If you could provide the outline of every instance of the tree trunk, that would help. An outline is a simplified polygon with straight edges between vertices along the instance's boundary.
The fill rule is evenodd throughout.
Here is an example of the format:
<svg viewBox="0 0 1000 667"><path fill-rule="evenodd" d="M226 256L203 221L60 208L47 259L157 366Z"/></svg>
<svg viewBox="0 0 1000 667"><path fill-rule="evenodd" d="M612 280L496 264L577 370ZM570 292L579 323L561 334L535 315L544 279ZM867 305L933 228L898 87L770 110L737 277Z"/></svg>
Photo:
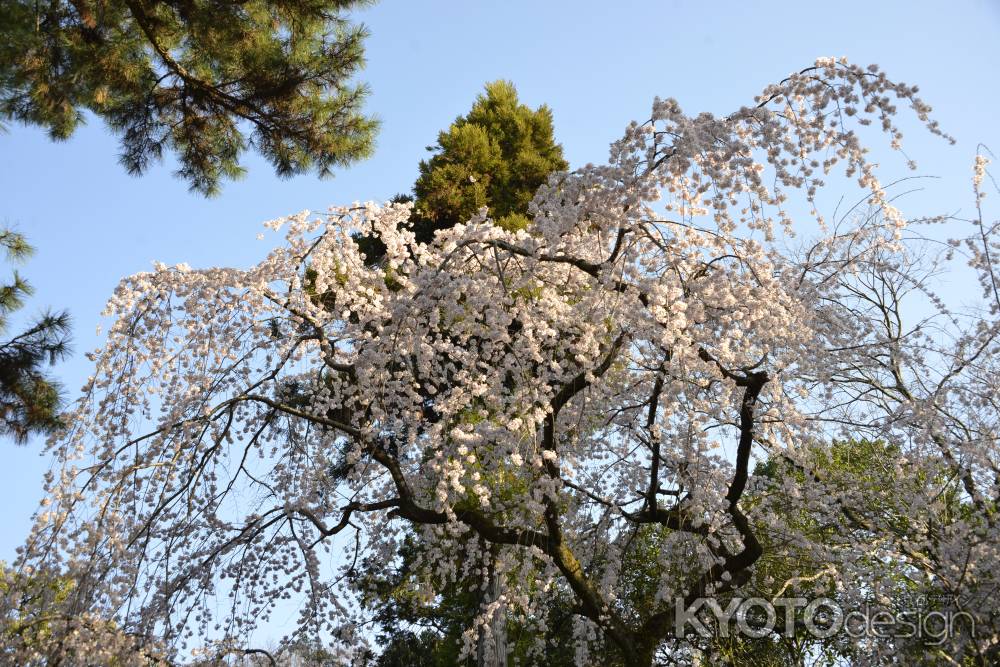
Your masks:
<svg viewBox="0 0 1000 667"><path fill-rule="evenodd" d="M477 667L507 667L507 644L505 614L497 612L493 616L488 627L480 631L477 649ZM489 565L488 574L489 579L484 597L484 602L487 606L498 600L501 593L500 577L496 573L496 565L495 560L491 558Z"/></svg>

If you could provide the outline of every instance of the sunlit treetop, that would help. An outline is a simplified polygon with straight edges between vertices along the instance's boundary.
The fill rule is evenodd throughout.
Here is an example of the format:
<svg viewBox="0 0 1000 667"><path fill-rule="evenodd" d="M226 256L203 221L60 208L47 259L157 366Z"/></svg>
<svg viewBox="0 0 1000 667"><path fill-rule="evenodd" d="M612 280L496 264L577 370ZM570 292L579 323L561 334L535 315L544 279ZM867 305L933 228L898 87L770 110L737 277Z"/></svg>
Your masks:
<svg viewBox="0 0 1000 667"><path fill-rule="evenodd" d="M529 224L528 205L537 190L552 172L565 170L569 165L563 158L562 146L555 142L551 110L544 105L534 110L520 102L514 84L502 80L489 83L467 114L456 119L448 129L439 133L433 156L420 164L420 174L414 186L415 202L413 219L414 231L418 241L429 242L435 231L467 221L485 207L497 224L508 229L521 229Z"/></svg>

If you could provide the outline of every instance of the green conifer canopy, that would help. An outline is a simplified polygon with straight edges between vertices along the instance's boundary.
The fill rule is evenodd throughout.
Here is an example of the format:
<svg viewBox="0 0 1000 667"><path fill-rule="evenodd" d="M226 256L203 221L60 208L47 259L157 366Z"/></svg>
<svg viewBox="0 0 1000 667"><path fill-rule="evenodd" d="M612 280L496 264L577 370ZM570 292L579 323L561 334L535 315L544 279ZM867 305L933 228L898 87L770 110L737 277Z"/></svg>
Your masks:
<svg viewBox="0 0 1000 667"><path fill-rule="evenodd" d="M271 162L279 175L288 176L312 170L326 176L334 166L344 166L371 154L377 122L360 111L368 89L350 81L363 64L364 26L350 23L344 14L367 0L250 0L237 2L189 0L155 2L144 0L5 0L0 3L0 118L45 127L53 139L67 139L83 120L86 109L103 119L121 139L121 162L131 174L141 174L167 150L174 152L179 162L178 175L188 181L192 190L212 195L223 180L241 176L240 155L253 147Z"/></svg>
<svg viewBox="0 0 1000 667"><path fill-rule="evenodd" d="M457 118L449 128L439 133L433 157L420 163L419 176L414 186L415 201L414 226L418 240L428 242L435 231L467 221L485 206L497 224L509 229L525 228L528 224L527 209L534 194L552 172L567 169L568 163L564 160L561 146L554 141L552 111L544 105L534 110L520 102L516 89L511 82L501 80L486 84L484 94L479 95L468 114Z"/></svg>
<svg viewBox="0 0 1000 667"><path fill-rule="evenodd" d="M68 313L43 313L20 333L7 340L0 340L0 435L13 437L18 443L23 443L31 433L46 433L60 427L59 411L61 404L60 387L44 370L46 365L53 363L68 353L70 321ZM6 333L11 313L22 307L24 298L32 293L32 287L15 271L9 283L0 286L0 333ZM32 249L21 234L8 230L0 230L0 248L6 251L9 261L21 261L32 253Z"/></svg>

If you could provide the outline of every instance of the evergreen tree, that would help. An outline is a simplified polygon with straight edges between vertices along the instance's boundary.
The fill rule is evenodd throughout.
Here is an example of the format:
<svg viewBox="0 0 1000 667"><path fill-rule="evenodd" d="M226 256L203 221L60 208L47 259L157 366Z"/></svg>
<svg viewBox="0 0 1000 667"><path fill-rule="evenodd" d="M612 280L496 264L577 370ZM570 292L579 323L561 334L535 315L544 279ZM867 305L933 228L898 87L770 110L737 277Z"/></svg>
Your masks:
<svg viewBox="0 0 1000 667"><path fill-rule="evenodd" d="M419 164L419 176L413 188L413 195L399 194L392 198L393 202L414 202L411 224L418 240L428 244L433 238L435 232L468 221L484 206L496 223L507 229L524 229L529 223L527 208L534 194L552 172L568 169L561 145L555 142L551 109L544 105L534 110L520 102L515 86L509 81L499 80L487 84L467 115L458 117L447 129L439 133L436 144L427 148L435 154ZM376 237L358 237L357 241L368 259L374 264L383 255L384 247Z"/></svg>
<svg viewBox="0 0 1000 667"><path fill-rule="evenodd" d="M508 229L519 229L528 226L527 208L538 187L544 183L550 173L568 168L561 146L555 142L551 110L545 105L533 110L519 101L516 89L511 82L501 80L486 84L484 94L479 95L468 114L455 120L448 129L440 133L436 145L430 148L435 154L420 164L420 174L414 186L415 202L414 226L418 240L426 242L432 239L435 231L467 221L485 206L496 223Z"/></svg>
<svg viewBox="0 0 1000 667"><path fill-rule="evenodd" d="M11 436L19 443L23 443L30 434L49 432L59 427L60 387L43 369L45 365L53 363L67 354L69 339L69 317L66 312L43 314L21 333L0 343L0 434ZM0 286L0 333L7 331L10 314L22 307L24 298L32 293L32 287L15 271L10 284ZM0 243L11 261L21 261L33 251L22 235L9 230L0 230Z"/></svg>
<svg viewBox="0 0 1000 667"><path fill-rule="evenodd" d="M179 161L178 175L188 181L192 189L210 195L218 190L221 179L241 176L240 155L252 146L271 162L279 175L288 176L314 169L321 174L370 155L377 122L360 112L367 88L348 82L363 65L364 26L350 24L344 14L368 0L316 0L221 2L122 0L56 0L42 3L26 0L6 0L0 4L0 120L12 120L45 127L53 139L68 139L88 110L100 117L121 137L121 162L131 174L141 174L168 149L175 152Z"/></svg>

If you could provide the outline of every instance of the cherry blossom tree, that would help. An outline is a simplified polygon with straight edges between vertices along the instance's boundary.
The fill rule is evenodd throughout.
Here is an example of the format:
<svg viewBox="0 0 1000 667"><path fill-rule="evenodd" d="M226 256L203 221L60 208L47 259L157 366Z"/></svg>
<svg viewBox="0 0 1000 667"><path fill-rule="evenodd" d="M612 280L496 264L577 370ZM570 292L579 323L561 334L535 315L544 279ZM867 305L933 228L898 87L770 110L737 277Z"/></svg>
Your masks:
<svg viewBox="0 0 1000 667"><path fill-rule="evenodd" d="M977 624L935 646L913 645L928 655L993 665L1000 645L997 611L997 358L1000 306L996 276L997 228L977 213L964 238L936 253L934 220L908 221L894 205L865 146L884 132L893 148L901 148L900 102L933 133L942 134L913 87L893 82L879 70L822 58L729 116L685 115L674 100L656 100L649 121L631 124L605 164L553 175L532 201L530 228L506 230L482 214L418 244L407 227L411 205L366 203L273 222L287 229L286 241L250 270L165 266L125 279L107 305L113 324L66 432L51 442L56 461L35 527L15 566L20 573L57 572L75 582L60 602L63 612L114 620L117 631L172 661L258 659L252 633L291 608L299 613L288 643L322 640L346 665L368 654L367 612L356 574L361 559L393 561L404 534L421 539L420 570L432 573L412 593L430 601L450 582L495 568L504 592L484 607L469 629L466 650L473 653L479 629L500 614L537 630L536 663L545 653L550 608L568 608L577 664L690 664L702 646L676 627L682 611L699 598L745 591L768 556L802 552L811 558L766 571L786 577L785 588L817 579L817 563L847 605L904 578L912 590L946 592ZM951 309L933 290L944 268L965 258L982 286L983 304ZM890 442L874 470L824 469L817 454L834 442ZM846 215L822 216L824 178L859 187L861 206ZM864 638L858 660L885 664L902 641ZM386 246L384 261L373 267L352 239L374 235ZM977 207L988 179L982 156L973 175Z"/></svg>

